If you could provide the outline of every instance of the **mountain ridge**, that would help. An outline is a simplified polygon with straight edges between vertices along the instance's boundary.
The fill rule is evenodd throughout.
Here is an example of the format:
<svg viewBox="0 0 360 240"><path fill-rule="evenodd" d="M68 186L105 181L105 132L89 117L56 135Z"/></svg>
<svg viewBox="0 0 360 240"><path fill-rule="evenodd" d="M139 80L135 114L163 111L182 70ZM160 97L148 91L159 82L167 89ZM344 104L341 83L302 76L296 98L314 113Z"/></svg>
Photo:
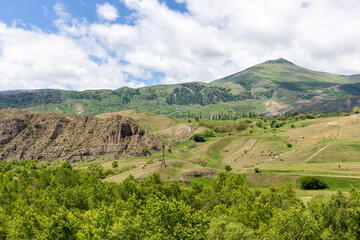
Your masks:
<svg viewBox="0 0 360 240"><path fill-rule="evenodd" d="M125 110L135 110L141 112L162 113L177 117L185 117L190 112L202 112L203 117L209 117L213 114L240 114L251 111L268 116L280 114L286 111L302 111L302 106L306 106L307 111L313 102L326 101L346 101L360 96L360 74L348 75L339 75L315 71L298 66L283 58L269 60L223 78L215 80L209 83L197 82L183 83L168 85L156 85L147 87L135 88L124 87L114 90L92 90L80 91L50 90L22 91L12 94L0 94L0 109L19 108L37 112L55 112L70 113L80 115L95 115L107 112L113 112ZM270 110L265 103L270 100L279 105L281 110L275 111ZM335 111L349 111L343 106L339 106ZM321 111L322 107L318 106L315 111Z"/></svg>

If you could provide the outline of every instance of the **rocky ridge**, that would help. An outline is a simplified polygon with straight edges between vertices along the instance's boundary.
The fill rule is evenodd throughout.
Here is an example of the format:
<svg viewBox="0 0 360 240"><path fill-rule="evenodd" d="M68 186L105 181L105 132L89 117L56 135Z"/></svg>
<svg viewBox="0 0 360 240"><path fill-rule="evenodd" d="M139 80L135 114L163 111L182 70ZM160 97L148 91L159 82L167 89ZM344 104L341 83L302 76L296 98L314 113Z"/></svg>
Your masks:
<svg viewBox="0 0 360 240"><path fill-rule="evenodd" d="M140 156L142 147L147 147L152 151L157 151L161 145L160 141L144 130L139 128L131 119L117 115L107 119L100 119L96 117L83 116L83 117L68 114L48 113L37 114L17 109L0 110L0 159L13 160L21 160L32 159L45 160L64 159L72 161L77 161L91 157L101 156L107 154L111 154L116 158L120 156Z"/></svg>

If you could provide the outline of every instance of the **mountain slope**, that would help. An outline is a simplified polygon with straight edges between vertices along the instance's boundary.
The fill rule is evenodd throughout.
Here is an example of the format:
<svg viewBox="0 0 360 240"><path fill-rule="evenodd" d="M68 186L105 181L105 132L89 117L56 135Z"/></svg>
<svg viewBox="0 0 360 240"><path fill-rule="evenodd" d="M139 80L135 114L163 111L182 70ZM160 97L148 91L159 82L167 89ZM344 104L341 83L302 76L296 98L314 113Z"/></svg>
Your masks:
<svg viewBox="0 0 360 240"><path fill-rule="evenodd" d="M65 159L73 161L110 154L117 157L122 155L127 156L139 156L143 147L147 147L151 150L158 150L161 145L160 141L151 135L146 131L138 127L133 121L128 118L116 115L106 119L100 119L95 117L79 116L51 113L36 114L16 109L0 110L0 159L16 160L37 159L49 160L60 159Z"/></svg>
<svg viewBox="0 0 360 240"><path fill-rule="evenodd" d="M90 90L81 92L56 90L34 91L7 91L5 95L0 93L0 109L11 108L21 108L36 112L51 112L70 113L78 115L96 115L106 112L115 112L125 110L134 110L140 112L162 113L177 117L186 117L190 113L200 114L206 118L216 114L240 115L245 112L253 111L259 114L268 115L274 115L281 114L286 111L312 111L311 105L318 104L314 111L321 111L329 108L322 105L318 102L340 101L345 102L349 99L360 98L360 74L348 76L313 71L298 66L284 59L267 61L249 68L243 71L209 83L196 82L170 85L159 85L134 89L126 87L114 90ZM336 110L348 111L353 104L337 105Z"/></svg>

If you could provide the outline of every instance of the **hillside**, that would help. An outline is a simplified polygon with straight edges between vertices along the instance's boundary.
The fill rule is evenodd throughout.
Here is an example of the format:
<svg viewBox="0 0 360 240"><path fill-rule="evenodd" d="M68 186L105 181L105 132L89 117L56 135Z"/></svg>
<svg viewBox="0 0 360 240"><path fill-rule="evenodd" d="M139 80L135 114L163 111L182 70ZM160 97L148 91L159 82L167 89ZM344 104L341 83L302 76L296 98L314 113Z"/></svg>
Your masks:
<svg viewBox="0 0 360 240"><path fill-rule="evenodd" d="M169 141L169 147L172 151L166 154L167 163L169 167L165 169L160 167L161 163L156 161L162 157L160 152L148 157L138 157L119 161L122 167L137 166L132 170L107 178L107 181L122 181L131 174L137 178L144 178L158 172L164 180L172 180L189 181L194 178L203 181L208 181L222 171L226 165L230 165L233 173L243 175L249 185L255 188L261 188L275 185L279 186L289 181L298 189L298 180L301 176L314 175L326 180L330 186L330 192L340 189L348 192L354 187L360 187L360 175L358 169L358 164L360 160L360 146L358 140L360 136L360 114L355 114L348 116L329 117L303 120L286 119L275 119L267 121L259 119L247 119L250 123L247 129L238 131L234 127L231 132L217 133L205 142L196 143L186 138ZM240 119L236 121L205 121L200 123L204 133L209 128L215 129L215 126L228 126L245 121ZM312 192L298 191L300 195L311 196ZM109 167L110 162L100 162L105 168ZM281 126L270 127L273 120ZM260 173L256 173L254 169L259 169ZM196 129L196 125L191 126Z"/></svg>
<svg viewBox="0 0 360 240"><path fill-rule="evenodd" d="M96 115L108 112L116 112L126 110L134 110L138 112L163 113L178 118L185 117L191 114L201 114L204 119L216 114L240 115L251 111L267 116L282 114L287 111L307 112L336 111L348 111L359 104L360 98L360 75L345 76L309 70L298 66L284 59L267 61L249 68L243 71L209 83L196 82L170 85L159 85L134 89L125 87L114 90L91 90L80 92L75 91L53 90L21 91L7 91L0 94L0 109L13 108L20 108L35 112L50 112L69 113L79 115ZM335 101L342 104L332 104Z"/></svg>
<svg viewBox="0 0 360 240"><path fill-rule="evenodd" d="M50 161L62 159L73 161L77 161L104 156L111 159L121 157L136 156L140 155L143 147L148 147L152 152L158 150L161 146L161 142L148 131L142 129L136 124L131 119L117 115L106 119L102 119L94 117L69 115L54 113L35 114L20 110L0 110L0 159L13 160L29 160L34 159Z"/></svg>

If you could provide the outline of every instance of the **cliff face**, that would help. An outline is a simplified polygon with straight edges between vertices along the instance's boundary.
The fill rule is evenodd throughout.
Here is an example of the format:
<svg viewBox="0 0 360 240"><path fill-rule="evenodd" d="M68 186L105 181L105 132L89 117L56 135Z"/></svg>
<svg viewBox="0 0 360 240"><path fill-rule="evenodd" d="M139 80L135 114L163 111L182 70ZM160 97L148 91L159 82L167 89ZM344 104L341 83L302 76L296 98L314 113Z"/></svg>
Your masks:
<svg viewBox="0 0 360 240"><path fill-rule="evenodd" d="M18 160L35 159L51 160L60 158L75 161L94 156L99 156L107 154L132 156L140 155L142 147L147 147L153 151L160 150L161 142L157 139L138 127L131 119L119 116L115 116L105 120L94 117L82 117L71 115L52 113L35 114L20 110L14 109L0 111L0 159Z"/></svg>

